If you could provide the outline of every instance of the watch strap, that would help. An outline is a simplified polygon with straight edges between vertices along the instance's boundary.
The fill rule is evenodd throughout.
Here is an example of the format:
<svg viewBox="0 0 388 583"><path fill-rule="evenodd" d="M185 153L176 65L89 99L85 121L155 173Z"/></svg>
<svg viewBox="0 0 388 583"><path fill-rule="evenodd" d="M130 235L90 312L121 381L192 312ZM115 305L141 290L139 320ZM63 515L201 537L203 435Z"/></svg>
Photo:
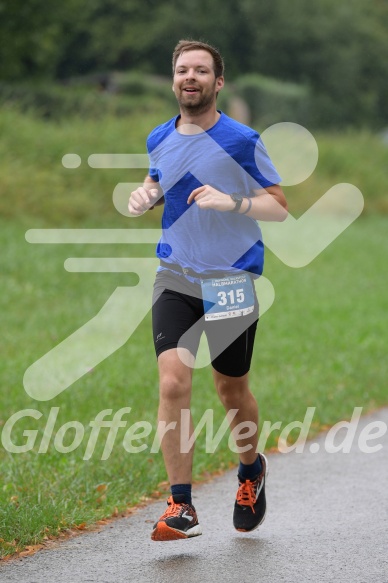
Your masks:
<svg viewBox="0 0 388 583"><path fill-rule="evenodd" d="M252 205L252 199L249 197L243 197L246 198L248 201L248 206L246 210L242 213L240 214L244 215L248 213L251 209Z"/></svg>
<svg viewBox="0 0 388 583"><path fill-rule="evenodd" d="M240 209L242 204L243 198L242 196L236 193L234 193L230 195L232 199L235 203L235 206L233 210L232 208L232 212L239 212Z"/></svg>

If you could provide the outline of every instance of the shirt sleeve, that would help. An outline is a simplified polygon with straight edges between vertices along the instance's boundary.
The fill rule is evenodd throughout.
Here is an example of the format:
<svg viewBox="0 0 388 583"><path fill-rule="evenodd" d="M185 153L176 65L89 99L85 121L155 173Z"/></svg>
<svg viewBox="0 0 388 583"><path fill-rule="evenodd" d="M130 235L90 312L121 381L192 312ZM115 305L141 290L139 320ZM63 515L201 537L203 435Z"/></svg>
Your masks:
<svg viewBox="0 0 388 583"><path fill-rule="evenodd" d="M244 158L241 163L241 164L254 180L257 184L254 188L264 188L281 182L281 178L270 158L263 142L261 138L257 132L254 132L251 138L247 140L246 146L244 150Z"/></svg>
<svg viewBox="0 0 388 583"><path fill-rule="evenodd" d="M156 161L155 161L152 153L153 149L150 142L151 142L150 137L148 137L146 143L148 156L149 158L149 170L148 174L155 182L159 182L159 174L158 170L156 166Z"/></svg>

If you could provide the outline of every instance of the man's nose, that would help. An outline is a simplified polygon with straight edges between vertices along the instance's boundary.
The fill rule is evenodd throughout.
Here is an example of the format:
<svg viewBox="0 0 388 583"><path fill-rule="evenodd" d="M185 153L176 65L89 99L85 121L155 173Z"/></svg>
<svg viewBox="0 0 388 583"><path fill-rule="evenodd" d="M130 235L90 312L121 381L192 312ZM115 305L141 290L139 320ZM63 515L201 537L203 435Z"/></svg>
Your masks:
<svg viewBox="0 0 388 583"><path fill-rule="evenodd" d="M195 71L194 69L190 69L187 71L186 78L187 79L194 79L195 77Z"/></svg>

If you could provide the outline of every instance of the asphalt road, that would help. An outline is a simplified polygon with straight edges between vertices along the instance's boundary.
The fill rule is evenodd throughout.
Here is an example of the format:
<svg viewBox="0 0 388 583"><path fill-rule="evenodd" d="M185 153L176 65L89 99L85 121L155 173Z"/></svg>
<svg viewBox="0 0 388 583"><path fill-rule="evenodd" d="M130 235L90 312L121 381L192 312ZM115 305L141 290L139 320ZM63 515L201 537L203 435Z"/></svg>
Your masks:
<svg viewBox="0 0 388 583"><path fill-rule="evenodd" d="M123 582L150 583L231 583L312 583L388 583L388 432L368 443L369 447L381 444L380 450L372 454L360 451L358 439L362 429L374 421L381 421L381 432L388 426L388 408L360 420L350 453L329 453L325 450L328 438L324 435L314 441L321 447L317 453L309 451L311 443L307 444L303 453L269 454L269 475L267 485L268 510L266 520L258 530L248 534L237 533L232 527L232 512L236 487L236 472L232 471L194 490L194 501L203 530L203 535L189 540L169 542L154 542L150 540L151 525L164 509L166 501L153 503L130 516L105 527L99 532L90 533L65 541L54 548L40 551L36 555L4 563L0 567L0 581L6 583L50 583L54 581L72 583L119 583ZM335 444L342 442L339 433Z"/></svg>

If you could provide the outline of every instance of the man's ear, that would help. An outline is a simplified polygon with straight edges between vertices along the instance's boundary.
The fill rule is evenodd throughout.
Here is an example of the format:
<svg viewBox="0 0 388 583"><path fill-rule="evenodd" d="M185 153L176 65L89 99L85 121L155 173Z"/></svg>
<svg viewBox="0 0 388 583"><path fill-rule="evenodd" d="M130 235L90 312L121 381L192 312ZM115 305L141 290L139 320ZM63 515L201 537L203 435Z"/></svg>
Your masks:
<svg viewBox="0 0 388 583"><path fill-rule="evenodd" d="M221 76L216 79L216 83L218 91L219 92L224 86L224 77Z"/></svg>

